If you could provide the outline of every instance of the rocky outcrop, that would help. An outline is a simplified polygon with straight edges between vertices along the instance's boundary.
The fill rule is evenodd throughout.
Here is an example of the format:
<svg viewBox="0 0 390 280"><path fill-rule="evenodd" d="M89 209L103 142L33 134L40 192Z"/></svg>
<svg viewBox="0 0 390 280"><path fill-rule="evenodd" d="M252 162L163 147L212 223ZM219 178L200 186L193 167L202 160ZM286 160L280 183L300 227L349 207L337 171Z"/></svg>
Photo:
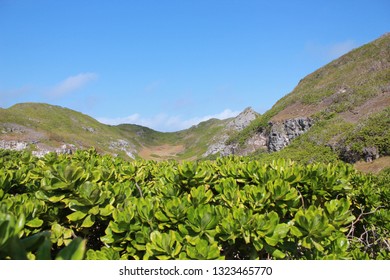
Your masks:
<svg viewBox="0 0 390 280"><path fill-rule="evenodd" d="M209 146L207 151L203 155L204 158L210 155L218 154L218 153L222 156L226 156L231 154L235 154L238 148L238 144L231 144L227 145L226 142L231 134L242 130L246 127L255 119L260 115L250 107L248 107L236 117L229 122L227 124L224 130L217 137L213 139L213 143Z"/></svg>
<svg viewBox="0 0 390 280"><path fill-rule="evenodd" d="M296 118L292 119L289 119L282 122L274 123L269 123L270 127L271 127L268 139L268 150L271 152L278 151L289 145L292 140L301 135L309 130L314 123L312 119L308 118Z"/></svg>
<svg viewBox="0 0 390 280"><path fill-rule="evenodd" d="M11 141L4 140L0 140L0 149L13 150L17 151L28 150L32 150L33 155L38 157L42 157L50 152L54 152L58 154L73 154L79 149L84 149L81 147L76 147L76 145L66 143L57 148L45 145L39 141L25 141L9 140ZM121 151L125 152L128 157L135 159L135 147L125 140L120 139L115 141L111 141L109 147L113 152L117 152Z"/></svg>
<svg viewBox="0 0 390 280"><path fill-rule="evenodd" d="M236 148L236 154L243 155L248 155L260 150L262 150L267 151L268 137L267 133L264 129L253 134L245 143L242 147L240 147Z"/></svg>
<svg viewBox="0 0 390 280"><path fill-rule="evenodd" d="M290 144L292 140L306 132L311 128L314 122L311 118L302 117L298 118L289 119L279 122L270 122L268 127L260 129L249 138L246 141L242 146L236 143L228 144L225 143L229 136L220 139L220 141L214 144L209 147L208 154L213 154L218 153L222 156L225 156L233 154L244 155L248 155L257 151L260 150L271 152L279 151ZM250 122L245 125L249 125Z"/></svg>
<svg viewBox="0 0 390 280"><path fill-rule="evenodd" d="M0 149L4 149L20 151L25 149L28 147L29 143L21 141L10 141L0 140Z"/></svg>
<svg viewBox="0 0 390 280"><path fill-rule="evenodd" d="M349 146L345 146L344 143L340 142L332 145L328 145L333 149L333 151L337 152L341 160L345 162L353 164L359 161L363 160L367 162L371 162L380 157L380 154L377 148L378 147L365 147L360 151L353 149Z"/></svg>
<svg viewBox="0 0 390 280"><path fill-rule="evenodd" d="M125 152L127 156L128 156L133 159L135 159L135 155L134 154L135 148L127 141L122 139L118 139L118 140L110 142L109 149L118 151L119 150Z"/></svg>
<svg viewBox="0 0 390 280"><path fill-rule="evenodd" d="M4 140L0 140L0 149L12 150L16 151L20 151L28 149L33 149L32 154L36 156L41 157L45 155L50 152L55 152L58 154L73 154L77 149L75 145L69 144L64 144L60 147L55 149L53 148L44 148L39 141L18 141L14 140L8 141Z"/></svg>
<svg viewBox="0 0 390 280"><path fill-rule="evenodd" d="M363 156L365 161L368 162L372 162L374 160L379 158L380 156L378 149L375 147L366 147L364 148L363 149Z"/></svg>
<svg viewBox="0 0 390 280"><path fill-rule="evenodd" d="M77 149L75 145L71 144L64 144L59 148L54 151L58 154L73 154Z"/></svg>
<svg viewBox="0 0 390 280"><path fill-rule="evenodd" d="M227 124L226 127L228 130L239 131L243 130L246 127L255 119L260 115L256 112L250 107L248 107L236 117Z"/></svg>

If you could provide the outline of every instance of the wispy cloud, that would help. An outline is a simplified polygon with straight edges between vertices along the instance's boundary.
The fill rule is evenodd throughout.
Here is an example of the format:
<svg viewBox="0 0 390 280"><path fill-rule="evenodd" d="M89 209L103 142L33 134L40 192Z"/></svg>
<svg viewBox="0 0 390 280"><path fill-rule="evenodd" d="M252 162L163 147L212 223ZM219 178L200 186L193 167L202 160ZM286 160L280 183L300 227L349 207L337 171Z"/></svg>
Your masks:
<svg viewBox="0 0 390 280"><path fill-rule="evenodd" d="M220 119L224 119L233 117L237 116L241 112L237 111L233 111L229 109L225 109L225 110L219 113L205 116L186 119L184 119L178 116L170 116L166 114L160 114L147 118L143 117L138 113L128 116L120 118L97 118L97 120L103 123L113 125L123 124L125 123L132 124L136 124L144 126L160 131L176 131L188 128L201 122L214 118Z"/></svg>
<svg viewBox="0 0 390 280"><path fill-rule="evenodd" d="M62 81L52 88L48 90L47 95L47 96L56 98L57 97L61 97L73 92L83 87L90 82L97 79L97 77L98 77L96 73L91 73L87 72L89 73L81 73L77 75L73 76L71 76Z"/></svg>
<svg viewBox="0 0 390 280"><path fill-rule="evenodd" d="M313 42L308 42L305 47L306 51L310 54L316 57L318 57L322 59L331 60L335 59L345 54L358 46L355 41L351 40L347 40L345 41L339 42L331 44L326 44L326 45Z"/></svg>

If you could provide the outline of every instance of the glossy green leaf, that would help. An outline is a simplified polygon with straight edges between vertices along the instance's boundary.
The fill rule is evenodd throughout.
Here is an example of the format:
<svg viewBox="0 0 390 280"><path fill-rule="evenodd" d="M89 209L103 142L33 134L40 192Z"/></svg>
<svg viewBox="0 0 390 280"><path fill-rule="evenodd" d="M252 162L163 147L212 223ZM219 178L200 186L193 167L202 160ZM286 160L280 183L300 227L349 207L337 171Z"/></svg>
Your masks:
<svg viewBox="0 0 390 280"><path fill-rule="evenodd" d="M43 222L44 221L38 218L34 218L34 219L27 222L26 225L27 226L35 228L38 228L42 226Z"/></svg>
<svg viewBox="0 0 390 280"><path fill-rule="evenodd" d="M200 239L195 246L187 246L186 251L187 254L190 259L201 260L209 260L222 259L224 258L220 255L220 251L218 247L217 243L215 243L209 244L207 240L203 239Z"/></svg>
<svg viewBox="0 0 390 280"><path fill-rule="evenodd" d="M80 211L77 211L72 213L68 215L67 216L68 220L71 221L78 221L84 218L84 217L88 214Z"/></svg>
<svg viewBox="0 0 390 280"><path fill-rule="evenodd" d="M93 226L93 225L95 222L95 216L91 215L87 215L83 221L83 222L80 227L88 228L89 227Z"/></svg>
<svg viewBox="0 0 390 280"><path fill-rule="evenodd" d="M86 240L81 239L83 238L78 237L78 238L73 239L69 245L64 248L57 254L56 259L57 260L82 260L84 257L86 249Z"/></svg>

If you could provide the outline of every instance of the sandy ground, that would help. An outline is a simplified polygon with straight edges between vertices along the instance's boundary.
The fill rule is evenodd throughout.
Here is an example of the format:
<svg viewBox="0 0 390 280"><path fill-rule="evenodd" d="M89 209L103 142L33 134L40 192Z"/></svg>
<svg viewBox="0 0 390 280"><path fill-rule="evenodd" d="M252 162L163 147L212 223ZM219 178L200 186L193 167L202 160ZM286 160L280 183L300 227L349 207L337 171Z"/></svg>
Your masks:
<svg viewBox="0 0 390 280"><path fill-rule="evenodd" d="M143 147L143 149L139 152L139 156L140 156L145 159L160 160L171 159L175 158L177 154L183 152L185 148L184 147L183 145L173 145L163 144L165 145L153 146Z"/></svg>
<svg viewBox="0 0 390 280"><path fill-rule="evenodd" d="M366 173L371 173L376 174L378 173L385 168L390 167L390 156L386 156L375 160L372 162L368 162L360 161L358 162L354 165L357 170L362 171Z"/></svg>

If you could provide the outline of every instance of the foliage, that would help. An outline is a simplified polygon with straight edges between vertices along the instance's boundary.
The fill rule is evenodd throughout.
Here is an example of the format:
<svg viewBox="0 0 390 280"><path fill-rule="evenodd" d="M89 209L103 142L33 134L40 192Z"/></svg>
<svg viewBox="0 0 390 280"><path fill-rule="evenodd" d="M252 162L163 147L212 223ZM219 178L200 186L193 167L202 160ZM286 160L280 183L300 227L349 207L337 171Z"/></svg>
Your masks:
<svg viewBox="0 0 390 280"><path fill-rule="evenodd" d="M0 259L150 259L389 259L390 194L386 175L377 178L357 173L351 166L343 164L312 164L304 165L282 159L268 163L243 157L218 158L214 161L186 162L165 161L161 162L139 160L131 162L109 156L101 156L94 150L76 152L73 156L49 154L42 158L33 157L27 153L2 153L0 160Z"/></svg>
<svg viewBox="0 0 390 280"><path fill-rule="evenodd" d="M390 129L389 131L390 123L390 108L387 108L381 112L372 115L358 126L350 133L345 137L344 141L344 145L350 146L352 150L358 153L362 154L365 147L376 147L380 155L390 155Z"/></svg>

